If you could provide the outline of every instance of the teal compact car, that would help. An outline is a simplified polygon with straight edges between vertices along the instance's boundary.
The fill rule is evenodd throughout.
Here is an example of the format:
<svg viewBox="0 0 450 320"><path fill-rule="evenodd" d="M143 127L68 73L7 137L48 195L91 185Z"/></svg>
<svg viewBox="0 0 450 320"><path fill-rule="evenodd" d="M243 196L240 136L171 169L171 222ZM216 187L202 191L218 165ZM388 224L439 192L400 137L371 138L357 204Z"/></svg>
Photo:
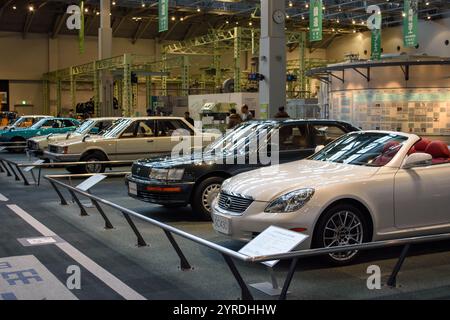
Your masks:
<svg viewBox="0 0 450 320"><path fill-rule="evenodd" d="M13 128L8 130L4 130L0 131L0 143L6 143L11 142L17 143L18 147L9 147L7 151L14 152L19 152L24 150L26 145L26 140L34 137L52 134L60 134L74 131L78 127L80 123L77 119L69 118L52 117L43 119L37 122L29 128L17 129Z"/></svg>

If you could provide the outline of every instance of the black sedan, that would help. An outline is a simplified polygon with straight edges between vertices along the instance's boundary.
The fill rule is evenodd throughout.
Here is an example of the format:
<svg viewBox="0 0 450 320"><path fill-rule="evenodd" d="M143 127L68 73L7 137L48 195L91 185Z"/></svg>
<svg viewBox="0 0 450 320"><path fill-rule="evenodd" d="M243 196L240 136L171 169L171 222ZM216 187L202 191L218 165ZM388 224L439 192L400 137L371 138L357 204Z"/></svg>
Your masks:
<svg viewBox="0 0 450 320"><path fill-rule="evenodd" d="M136 161L132 167L132 173L126 177L129 196L148 202L162 205L168 207L179 207L191 204L194 212L209 220L212 200L218 195L222 182L228 178L240 173L276 163L283 163L303 159L313 154L317 146L325 145L346 133L360 130L350 124L345 122L330 120L290 120L268 120L247 122L217 140L202 151L183 156L140 160Z"/></svg>

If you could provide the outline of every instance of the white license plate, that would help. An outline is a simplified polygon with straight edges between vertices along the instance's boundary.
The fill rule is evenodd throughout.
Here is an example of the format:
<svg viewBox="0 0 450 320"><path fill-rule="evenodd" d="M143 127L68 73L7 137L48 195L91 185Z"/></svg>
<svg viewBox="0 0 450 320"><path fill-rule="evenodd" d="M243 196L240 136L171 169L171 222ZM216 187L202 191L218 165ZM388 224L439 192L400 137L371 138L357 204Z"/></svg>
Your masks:
<svg viewBox="0 0 450 320"><path fill-rule="evenodd" d="M226 217L218 215L214 215L213 222L213 226L215 230L221 233L229 235L230 233L230 219Z"/></svg>
<svg viewBox="0 0 450 320"><path fill-rule="evenodd" d="M133 195L137 195L138 194L137 189L137 184L135 183L129 182L129 193Z"/></svg>

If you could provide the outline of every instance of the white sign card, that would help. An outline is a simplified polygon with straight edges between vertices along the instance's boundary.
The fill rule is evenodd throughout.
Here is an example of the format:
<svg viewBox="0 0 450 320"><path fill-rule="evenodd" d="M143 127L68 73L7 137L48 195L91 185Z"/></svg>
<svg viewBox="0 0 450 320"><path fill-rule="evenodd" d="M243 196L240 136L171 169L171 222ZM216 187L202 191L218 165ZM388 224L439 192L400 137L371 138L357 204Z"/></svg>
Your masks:
<svg viewBox="0 0 450 320"><path fill-rule="evenodd" d="M241 249L239 253L252 257L267 255L286 253L291 251L309 237L307 235L274 226L270 226ZM272 267L276 265L280 260L269 261L263 262L266 266Z"/></svg>
<svg viewBox="0 0 450 320"><path fill-rule="evenodd" d="M82 191L87 191L95 185L97 184L106 178L108 178L104 175L98 174L96 174L87 179L77 186L75 187L78 189Z"/></svg>
<svg viewBox="0 0 450 320"><path fill-rule="evenodd" d="M31 166L26 167L22 170L25 172L29 172L33 169L34 169L36 165L39 165L45 162L45 160L38 160L34 162L33 162Z"/></svg>

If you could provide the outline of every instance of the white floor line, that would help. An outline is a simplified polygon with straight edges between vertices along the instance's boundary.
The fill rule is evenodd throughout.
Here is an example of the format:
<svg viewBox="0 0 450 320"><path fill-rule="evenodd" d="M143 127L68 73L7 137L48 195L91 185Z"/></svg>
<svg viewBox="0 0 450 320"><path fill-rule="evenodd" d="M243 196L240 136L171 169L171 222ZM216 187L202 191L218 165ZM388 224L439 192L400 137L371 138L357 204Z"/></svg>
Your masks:
<svg viewBox="0 0 450 320"><path fill-rule="evenodd" d="M9 199L2 194L0 192L0 201L5 202L9 200Z"/></svg>
<svg viewBox="0 0 450 320"><path fill-rule="evenodd" d="M109 272L100 266L73 246L66 242L56 244L58 247L73 259L103 282L113 290L127 300L146 300L146 298L135 291ZM7 207L15 213L44 236L48 237L51 236L56 236L56 234L17 205L7 205Z"/></svg>

